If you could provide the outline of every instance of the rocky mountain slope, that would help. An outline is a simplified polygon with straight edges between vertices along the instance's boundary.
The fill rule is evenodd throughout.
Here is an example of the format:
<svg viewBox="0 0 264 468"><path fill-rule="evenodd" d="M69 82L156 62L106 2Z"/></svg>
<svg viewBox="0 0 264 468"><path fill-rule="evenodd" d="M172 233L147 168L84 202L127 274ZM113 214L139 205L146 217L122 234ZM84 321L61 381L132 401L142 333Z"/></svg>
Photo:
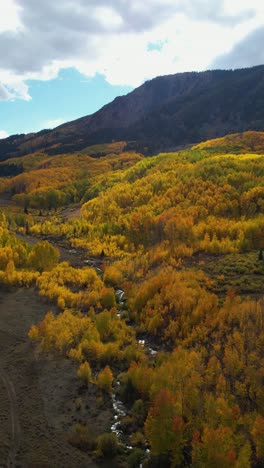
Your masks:
<svg viewBox="0 0 264 468"><path fill-rule="evenodd" d="M195 72L158 77L145 83L127 95L119 97L92 115L84 117L62 125L52 130L44 130L36 134L16 135L0 141L0 160L22 155L39 150L43 150L50 154L55 154L80 150L92 144L123 140L130 142L128 146L151 153L156 151L195 143L212 138L220 137L228 133L242 132L248 130L264 130L264 66L238 70L224 70L208 71L199 73Z"/></svg>

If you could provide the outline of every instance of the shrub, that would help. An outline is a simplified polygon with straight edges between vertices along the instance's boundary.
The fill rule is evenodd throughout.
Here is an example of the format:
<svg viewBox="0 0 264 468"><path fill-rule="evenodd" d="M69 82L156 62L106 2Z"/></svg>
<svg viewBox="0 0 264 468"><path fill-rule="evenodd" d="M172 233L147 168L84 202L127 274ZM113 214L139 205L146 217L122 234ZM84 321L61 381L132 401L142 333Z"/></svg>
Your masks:
<svg viewBox="0 0 264 468"><path fill-rule="evenodd" d="M138 399L140 400L136 400L132 408L132 415L135 420L139 424L143 425L147 415L147 410L145 405L142 399Z"/></svg>
<svg viewBox="0 0 264 468"><path fill-rule="evenodd" d="M115 434L110 433L106 433L101 435L97 438L97 448L98 454L99 454L106 458L111 458L115 456L117 452L118 448L118 440Z"/></svg>
<svg viewBox="0 0 264 468"><path fill-rule="evenodd" d="M96 447L96 442L93 430L88 426L79 424L77 424L77 425L73 427L73 432L68 435L68 442L72 445L82 450L92 450Z"/></svg>
<svg viewBox="0 0 264 468"><path fill-rule="evenodd" d="M142 460L145 454L143 450L139 449L136 449L132 451L127 460L129 467L134 468L135 468L139 467Z"/></svg>
<svg viewBox="0 0 264 468"><path fill-rule="evenodd" d="M36 244L33 248L29 256L29 262L30 266L37 270L41 272L43 271L50 270L55 267L58 262L60 254L58 250L54 247L47 241L41 241Z"/></svg>
<svg viewBox="0 0 264 468"><path fill-rule="evenodd" d="M115 296L114 290L111 288L103 288L101 292L101 301L100 301L103 308L105 308L109 310L116 305Z"/></svg>
<svg viewBox="0 0 264 468"><path fill-rule="evenodd" d="M131 445L134 447L144 447L145 443L145 439L144 435L140 432L136 432L131 435Z"/></svg>
<svg viewBox="0 0 264 468"><path fill-rule="evenodd" d="M114 266L108 266L105 268L104 275L104 280L105 284L115 287L120 286L123 280L123 276L120 270L118 269Z"/></svg>

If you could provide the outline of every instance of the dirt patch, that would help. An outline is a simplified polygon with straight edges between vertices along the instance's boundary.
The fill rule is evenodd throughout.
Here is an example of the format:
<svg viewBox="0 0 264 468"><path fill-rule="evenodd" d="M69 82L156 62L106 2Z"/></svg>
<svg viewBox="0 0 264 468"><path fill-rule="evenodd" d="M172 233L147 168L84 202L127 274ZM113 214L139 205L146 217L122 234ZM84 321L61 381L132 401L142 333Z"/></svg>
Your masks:
<svg viewBox="0 0 264 468"><path fill-rule="evenodd" d="M112 415L110 403L106 402L103 409L97 410L96 406L97 396L95 387L91 386L87 389L82 389L76 374L76 364L69 360L40 354L28 339L27 334L31 324L39 322L50 308L38 295L36 291L21 289L9 291L0 288L0 368L8 378L15 391L15 406L20 427L19 444L16 453L16 462L13 466L26 468L41 467L57 468L94 467L99 466L86 454L81 452L67 443L66 436L72 425L79 422L92 425L97 434L110 428ZM0 378L0 466L7 466L8 455L12 449L12 430L10 406L10 399L4 382ZM78 405L75 398L79 398Z"/></svg>
<svg viewBox="0 0 264 468"><path fill-rule="evenodd" d="M61 211L60 215L61 215L63 220L66 221L71 219L80 218L81 212L81 206L79 205L75 206L71 205L71 206L66 208Z"/></svg>
<svg viewBox="0 0 264 468"><path fill-rule="evenodd" d="M1 463L8 459L10 445L11 441L10 420L10 405L7 392L4 383L0 377L0 467L7 466Z"/></svg>
<svg viewBox="0 0 264 468"><path fill-rule="evenodd" d="M8 207L12 207L16 206L14 202L10 199L6 197L5 199L4 196L1 196L0 201L0 209Z"/></svg>

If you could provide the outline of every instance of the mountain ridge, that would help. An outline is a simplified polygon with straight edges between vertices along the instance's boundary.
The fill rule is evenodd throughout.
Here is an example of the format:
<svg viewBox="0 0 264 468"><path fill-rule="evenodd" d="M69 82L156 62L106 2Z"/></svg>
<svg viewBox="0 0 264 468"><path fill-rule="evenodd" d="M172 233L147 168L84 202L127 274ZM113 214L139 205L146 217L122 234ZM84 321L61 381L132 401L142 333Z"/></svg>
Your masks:
<svg viewBox="0 0 264 468"><path fill-rule="evenodd" d="M134 143L140 151L143 147L149 153L176 146L193 144L230 133L264 129L264 65L236 70L210 70L203 72L190 72L160 76L146 82L125 96L119 96L93 114L79 118L61 125L52 130L43 130L35 134L15 135L0 141L0 161L36 151L43 151L49 154L57 154L78 151L92 144L123 140Z"/></svg>

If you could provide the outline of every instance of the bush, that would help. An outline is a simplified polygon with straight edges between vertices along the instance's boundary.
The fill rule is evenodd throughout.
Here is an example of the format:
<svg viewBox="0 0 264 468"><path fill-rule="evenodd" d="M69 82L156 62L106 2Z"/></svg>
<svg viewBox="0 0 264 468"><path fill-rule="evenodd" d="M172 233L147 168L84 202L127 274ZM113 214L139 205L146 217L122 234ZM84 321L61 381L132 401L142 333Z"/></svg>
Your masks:
<svg viewBox="0 0 264 468"><path fill-rule="evenodd" d="M134 447L144 447L145 443L145 439L144 435L140 432L136 432L131 435L131 445Z"/></svg>
<svg viewBox="0 0 264 468"><path fill-rule="evenodd" d="M129 467L134 468L135 468L139 467L145 454L143 450L139 449L136 449L132 451L127 460Z"/></svg>
<svg viewBox="0 0 264 468"><path fill-rule="evenodd" d="M113 307L116 306L115 294L113 289L111 288L103 288L101 292L101 297L100 301L103 308L105 308L109 310Z"/></svg>
<svg viewBox="0 0 264 468"><path fill-rule="evenodd" d="M139 425L143 425L147 415L147 410L145 405L142 399L138 399L140 400L136 400L132 408L132 415L135 420Z"/></svg>
<svg viewBox="0 0 264 468"><path fill-rule="evenodd" d="M58 262L60 254L58 250L54 247L47 241L39 241L33 248L29 256L29 265L33 268L41 272L50 270L56 266Z"/></svg>
<svg viewBox="0 0 264 468"><path fill-rule="evenodd" d="M115 434L110 433L106 433L101 435L97 438L97 450L98 454L99 454L106 458L110 458L114 457L117 453L118 449L118 440Z"/></svg>
<svg viewBox="0 0 264 468"><path fill-rule="evenodd" d="M95 448L96 444L94 433L92 429L89 426L78 424L77 425L73 427L73 431L72 433L68 435L68 442L72 445L82 450L92 450Z"/></svg>
<svg viewBox="0 0 264 468"><path fill-rule="evenodd" d="M114 266L108 266L105 268L104 275L104 280L105 284L115 287L120 286L123 280L123 276L120 270L118 269Z"/></svg>

